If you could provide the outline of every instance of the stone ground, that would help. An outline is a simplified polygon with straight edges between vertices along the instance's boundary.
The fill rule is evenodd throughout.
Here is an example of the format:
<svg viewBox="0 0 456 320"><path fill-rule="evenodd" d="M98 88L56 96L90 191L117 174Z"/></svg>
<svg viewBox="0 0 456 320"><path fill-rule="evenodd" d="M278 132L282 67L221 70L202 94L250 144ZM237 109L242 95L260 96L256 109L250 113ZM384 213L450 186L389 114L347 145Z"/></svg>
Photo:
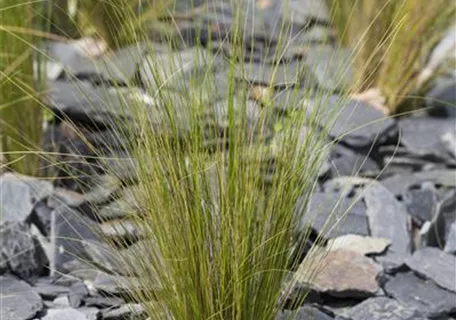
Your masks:
<svg viewBox="0 0 456 320"><path fill-rule="evenodd" d="M300 268L296 272L297 282L293 298L307 291L311 292L299 310L298 319L379 320L456 319L456 154L455 111L435 99L456 103L454 81L442 78L430 93L426 104L430 109L403 118L390 118L367 103L356 100L347 101L328 138L343 137L330 154L320 173L319 185L308 206L302 209L298 232L310 226L316 234L324 234L330 252L320 257L326 267L309 283L299 282ZM137 302L126 299L113 265L107 256L90 249L78 239L104 246L92 228L100 227L108 237L130 239L131 246L141 241L141 233L125 220L126 212L135 205L130 163L119 165L119 176L114 177L103 173L98 164L81 161L68 168L74 173L83 172L88 177L86 182L94 187L82 190L76 181L69 179L54 183L4 173L0 179L1 214L0 227L0 320L46 320L145 319L144 310ZM101 148L121 153L122 149L108 124L119 111L114 102L106 106L105 100L123 96L154 101L139 84L137 90L122 88L129 79L139 79L139 83L151 83L153 79L145 66L152 58L164 65L172 61L195 61L196 50L195 27L202 26L203 55L213 55L205 48L209 28L214 31L215 43L225 37L232 21L232 12L222 3L215 3L210 14L196 13L176 22L181 45L171 52L160 41L158 30L150 35L157 43L156 51L136 46L123 49L108 57L89 58L74 44L50 43L49 52L58 63L50 63L49 104L59 114L67 117L83 128L92 128L86 138ZM287 100L290 86L297 82L302 84L301 92L312 86L331 92L330 105L336 106L341 100L337 94L348 84L349 76L342 77L336 71L347 62L347 53L336 52L327 20L327 12L315 1L306 0L308 7L298 0L290 2L294 17L286 18L296 39L287 50L273 84L276 89L275 106L278 117L284 116L298 107ZM249 51L249 66L238 79L259 87L264 86L275 61L264 49L276 44L278 35L272 23L281 15L280 1L258 1L252 5L265 18L252 21L256 31L246 35L254 44L254 50ZM62 152L88 153L85 142L72 135L64 121L49 123L46 142ZM207 102L224 108L227 91L225 68L222 64L212 72L217 94L207 96ZM88 271L76 257L81 257L102 268ZM179 95L179 84L171 82L164 89ZM105 221L100 225L93 216L93 208L97 208ZM183 77L199 66L189 63L181 72ZM77 89L68 75L73 75L82 82ZM329 219L337 227L330 230L323 223ZM222 54L229 54L230 46L219 41L224 50ZM307 108L318 107L318 101L307 101ZM251 102L253 109L261 103L254 95ZM50 276L49 265L59 271ZM285 310L277 319L284 319L289 311ZM352 132L346 133L367 123L372 123ZM182 6L180 13L187 13Z"/></svg>

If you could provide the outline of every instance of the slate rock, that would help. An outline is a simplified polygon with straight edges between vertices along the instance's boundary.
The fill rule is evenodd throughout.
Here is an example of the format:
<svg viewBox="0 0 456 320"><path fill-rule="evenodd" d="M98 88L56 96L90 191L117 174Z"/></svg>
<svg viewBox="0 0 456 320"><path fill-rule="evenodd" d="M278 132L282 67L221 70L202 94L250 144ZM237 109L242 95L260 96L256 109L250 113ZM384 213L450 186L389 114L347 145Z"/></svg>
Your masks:
<svg viewBox="0 0 456 320"><path fill-rule="evenodd" d="M303 208L304 198L301 198L298 203L297 215L301 217L298 226L298 230L302 231L306 230L307 226L310 226L317 232L328 238L333 238L341 235L350 234L369 235L368 222L366 214L366 206L360 201L355 202L356 198L352 198L348 197L342 193L334 192L317 192L311 196L307 208Z"/></svg>
<svg viewBox="0 0 456 320"><path fill-rule="evenodd" d="M87 320L102 320L102 313L98 308L90 307L80 307L82 308L78 308L77 310L82 313L86 316Z"/></svg>
<svg viewBox="0 0 456 320"><path fill-rule="evenodd" d="M73 308L59 308L57 309L49 309L46 314L42 319L43 320L89 320L89 319L85 313Z"/></svg>
<svg viewBox="0 0 456 320"><path fill-rule="evenodd" d="M402 305L395 300L385 297L374 297L363 301L354 307L343 313L343 319L356 320L427 320L424 316L420 315L419 312L414 309L410 309Z"/></svg>
<svg viewBox="0 0 456 320"><path fill-rule="evenodd" d="M448 153L454 158L456 158L456 132L448 132L443 135L442 135L440 140L442 144Z"/></svg>
<svg viewBox="0 0 456 320"><path fill-rule="evenodd" d="M436 213L426 230L423 225L421 235L421 242L423 246L443 247L445 243L452 240L450 237L452 225L456 220L456 189L451 189L442 195L440 200L437 204L436 209Z"/></svg>
<svg viewBox="0 0 456 320"><path fill-rule="evenodd" d="M331 320L334 318L323 312L317 308L312 306L305 306L300 308L296 311L288 311L288 310L280 313L276 318L276 320L312 320Z"/></svg>
<svg viewBox="0 0 456 320"><path fill-rule="evenodd" d="M139 280L135 278L131 277L116 276L112 275L102 272L98 272L98 273L92 284L93 286L99 293L110 296L121 296L128 295L131 291L139 288L140 284Z"/></svg>
<svg viewBox="0 0 456 320"><path fill-rule="evenodd" d="M51 227L51 215L52 209L46 205L46 201L42 200L35 203L35 204L29 217L28 217L26 222L29 223L34 224L42 234L46 237L50 235Z"/></svg>
<svg viewBox="0 0 456 320"><path fill-rule="evenodd" d="M87 288L82 282L78 282L71 286L68 296L69 303L72 308L78 308L83 305L84 301L84 300L89 294L89 292Z"/></svg>
<svg viewBox="0 0 456 320"><path fill-rule="evenodd" d="M308 67L299 61L294 61L287 64L280 65L269 65L262 63L258 63L252 62L243 64L242 67L238 67L236 73L236 78L239 80L243 80L250 84L270 86L279 88L283 88L297 85L302 83L306 84L306 87L312 87L316 82Z"/></svg>
<svg viewBox="0 0 456 320"><path fill-rule="evenodd" d="M48 300L52 300L62 295L67 295L71 289L67 286L59 285L54 283L55 280L52 278L39 277L38 280L33 282L33 290L37 293L44 299Z"/></svg>
<svg viewBox="0 0 456 320"><path fill-rule="evenodd" d="M69 78L74 77L81 79L88 79L95 82L112 81L122 84L126 84L133 79L137 68L145 55L145 45L138 44L122 48L108 54L104 54L98 57L93 57L86 54L80 45L76 42L48 42L48 53L54 64L56 69L61 68L61 75L52 77L55 79L61 77Z"/></svg>
<svg viewBox="0 0 456 320"><path fill-rule="evenodd" d="M78 207L83 204L86 200L85 196L81 193L77 192L61 187L56 187L52 195L48 197L47 202L47 206L52 209L55 209L63 205L66 205L74 208Z"/></svg>
<svg viewBox="0 0 456 320"><path fill-rule="evenodd" d="M139 70L141 80L144 86L149 90L156 90L162 87L169 88L178 88L185 79L189 79L199 72L206 71L213 66L213 62L209 52L202 48L190 48L179 51L171 51L162 53L160 52L152 54L145 58Z"/></svg>
<svg viewBox="0 0 456 320"><path fill-rule="evenodd" d="M391 191L395 195L403 195L410 189L415 186L419 186L425 182L430 182L434 184L443 187L456 187L456 170L452 169L442 169L438 170L434 170L417 172L410 174L399 174L385 179L380 182Z"/></svg>
<svg viewBox="0 0 456 320"><path fill-rule="evenodd" d="M398 121L398 125L401 133L401 143L412 153L424 155L434 155L437 157L442 157L447 154L446 150L441 141L441 137L449 132L454 132L455 122L455 118L434 118L421 114L414 116L406 117ZM452 158L449 155L444 158Z"/></svg>
<svg viewBox="0 0 456 320"><path fill-rule="evenodd" d="M72 261L83 260L90 258L84 248L84 244L88 241L99 241L99 228L97 224L91 220L85 217L78 211L67 206L61 206L53 211L53 215L55 215L55 222L53 238L52 240L55 246L54 268L55 268L57 272L67 272L71 270Z"/></svg>
<svg viewBox="0 0 456 320"><path fill-rule="evenodd" d="M417 273L431 280L439 286L452 292L456 292L455 269L456 271L456 256L444 252L436 248L426 247L415 251L413 255L407 258L405 262L408 267Z"/></svg>
<svg viewBox="0 0 456 320"><path fill-rule="evenodd" d="M25 224L17 222L8 222L0 226L0 274L9 271L24 279L28 279L34 276L44 275L47 271L46 268L49 264L47 256L37 239L32 236L28 228Z"/></svg>
<svg viewBox="0 0 456 320"><path fill-rule="evenodd" d="M7 221L11 221L24 222L32 211L34 204L52 193L53 187L50 182L30 177L9 173L5 173L0 176L0 225Z"/></svg>
<svg viewBox="0 0 456 320"><path fill-rule="evenodd" d="M145 110L149 110L156 102L153 98L149 96L141 89L125 88L100 86L96 87L86 82L78 81L54 81L48 83L48 89L45 101L48 107L60 117L67 117L76 123L80 123L101 129L109 127L119 128L119 119L131 118L132 114L127 111L126 105L139 105L144 106Z"/></svg>
<svg viewBox="0 0 456 320"><path fill-rule="evenodd" d="M110 202L115 194L121 187L121 181L116 177L112 175L107 174L103 174L92 178L91 184L85 194L86 201L93 205L99 204L106 203Z"/></svg>
<svg viewBox="0 0 456 320"><path fill-rule="evenodd" d="M129 243L134 242L141 238L143 234L139 228L138 224L132 222L128 220L112 220L100 224L100 228L104 237L109 240L121 246Z"/></svg>
<svg viewBox="0 0 456 320"><path fill-rule="evenodd" d="M422 314L432 318L448 315L456 311L456 293L445 290L439 287L429 280L424 280L418 277L412 272L407 272L405 273L399 273L395 275L384 284L383 288L388 296L393 298L403 305L412 309L416 309Z"/></svg>
<svg viewBox="0 0 456 320"><path fill-rule="evenodd" d="M373 144L379 144L387 140L389 135L395 130L396 125L394 120L386 116L379 110L365 102L352 99L348 99L333 95L326 98L313 99L307 111L310 116L317 119L321 126L329 129L329 135L333 138L341 139L341 141L354 148L364 149L368 150Z"/></svg>
<svg viewBox="0 0 456 320"><path fill-rule="evenodd" d="M353 63L353 54L350 50L338 48L336 49L328 45L324 45L320 46L311 46L305 49L304 58L305 63L309 68L318 82L319 87L330 92L338 92L350 89L354 82Z"/></svg>
<svg viewBox="0 0 456 320"><path fill-rule="evenodd" d="M282 12L285 21L293 25L301 26L305 26L309 24L309 22L316 21L321 21L321 23L330 19L328 9L324 1L314 0L293 0L283 3Z"/></svg>
<svg viewBox="0 0 456 320"><path fill-rule="evenodd" d="M373 237L379 237L391 240L391 245L387 253L393 253L398 261L411 254L411 237L409 231L409 223L406 209L385 186L378 182L375 182L367 187L364 193L364 198L367 208L366 213L368 217L370 230Z"/></svg>
<svg viewBox="0 0 456 320"><path fill-rule="evenodd" d="M52 301L52 307L65 308L70 307L70 303L68 295L63 295L65 296L59 296Z"/></svg>
<svg viewBox="0 0 456 320"><path fill-rule="evenodd" d="M452 81L442 81L438 82L432 90L427 94L426 99L426 106L429 108L428 111L429 114L435 117L451 117L456 118L456 79L452 79Z"/></svg>
<svg viewBox="0 0 456 320"><path fill-rule="evenodd" d="M447 239L445 244L444 251L448 253L456 255L456 221L451 224Z"/></svg>
<svg viewBox="0 0 456 320"><path fill-rule="evenodd" d="M144 307L140 304L129 303L123 305L118 308L113 309L109 309L105 311L103 311L102 316L103 320L110 320L133 319L140 319L145 318L146 313Z"/></svg>
<svg viewBox="0 0 456 320"><path fill-rule="evenodd" d="M348 234L332 239L328 240L327 247L330 250L346 249L349 250L354 251L362 255L380 254L385 251L387 247L391 244L391 241L385 238L366 237L352 234Z"/></svg>
<svg viewBox="0 0 456 320"><path fill-rule="evenodd" d="M86 297L84 300L85 304L84 305L88 307L105 308L113 308L118 307L124 303L124 300L120 298L114 297L105 297L97 295L98 296L94 296Z"/></svg>
<svg viewBox="0 0 456 320"><path fill-rule="evenodd" d="M0 299L0 319L5 320L27 320L32 319L43 309L43 303L41 297L34 291L32 287L25 282L18 279L12 276L0 276L0 286L1 290Z"/></svg>
<svg viewBox="0 0 456 320"><path fill-rule="evenodd" d="M309 272L309 266L303 263L296 274L296 278L298 286L308 282L313 290L318 292L328 294L334 297L343 298L364 298L372 296L378 292L379 288L376 278L382 268L372 260L356 252L344 249L339 249L334 251L324 252L312 256L312 260L316 262L321 267L307 280L306 276Z"/></svg>
<svg viewBox="0 0 456 320"><path fill-rule="evenodd" d="M416 223L420 226L426 221L432 221L436 213L438 201L438 197L436 189L432 183L425 183L421 185L421 188L417 189L408 190L404 197L404 201L406 205L408 213L413 217Z"/></svg>
<svg viewBox="0 0 456 320"><path fill-rule="evenodd" d="M378 176L379 172L379 168L376 162L368 155L361 154L354 151L337 143L331 151L330 159L331 171L331 177L348 176L353 176L374 177Z"/></svg>

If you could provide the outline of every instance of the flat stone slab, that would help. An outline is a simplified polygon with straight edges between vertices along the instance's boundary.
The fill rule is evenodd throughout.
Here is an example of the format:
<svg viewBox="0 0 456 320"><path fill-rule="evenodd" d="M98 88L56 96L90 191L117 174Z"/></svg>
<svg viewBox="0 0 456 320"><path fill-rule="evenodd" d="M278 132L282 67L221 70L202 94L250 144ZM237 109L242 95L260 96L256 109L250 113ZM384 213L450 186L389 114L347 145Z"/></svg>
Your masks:
<svg viewBox="0 0 456 320"><path fill-rule="evenodd" d="M392 297L405 306L416 309L422 314L432 318L448 315L451 313L456 311L456 293L448 291L439 287L430 280L424 280L418 277L412 272L407 272L397 274L387 281L383 288L388 296Z"/></svg>
<svg viewBox="0 0 456 320"><path fill-rule="evenodd" d="M0 274L10 271L24 279L27 279L44 274L49 262L46 253L36 238L33 237L27 225L17 222L8 222L0 226Z"/></svg>
<svg viewBox="0 0 456 320"><path fill-rule="evenodd" d="M367 208L366 213L368 217L370 230L373 237L379 237L392 240L389 250L400 256L408 256L411 252L411 237L409 231L409 226L408 215L406 209L385 186L375 181L372 185L367 186L364 194L364 198Z"/></svg>
<svg viewBox="0 0 456 320"><path fill-rule="evenodd" d="M318 265L312 275L306 279L309 271L309 266L303 262L296 274L297 283L306 283L317 292L328 294L335 297L346 298L364 298L372 296L376 294L379 288L376 278L382 268L372 260L356 252L344 249L340 249L332 251L319 253L312 256L312 260Z"/></svg>
<svg viewBox="0 0 456 320"><path fill-rule="evenodd" d="M331 320L334 318L316 308L311 306L305 306L296 311L287 311L283 312L276 317L276 320Z"/></svg>
<svg viewBox="0 0 456 320"><path fill-rule="evenodd" d="M364 301L347 311L343 312L343 319L356 320L426 320L425 317L420 315L416 310L405 307L395 300L384 297L373 297L375 298L370 298Z"/></svg>
<svg viewBox="0 0 456 320"><path fill-rule="evenodd" d="M12 276L0 276L0 320L26 320L33 319L37 313L41 311L43 307L43 303L41 298L38 293L35 292L32 287L25 282L18 279Z"/></svg>
<svg viewBox="0 0 456 320"><path fill-rule="evenodd" d="M13 221L24 222L31 212L35 203L52 193L53 187L50 182L11 173L5 173L0 176L0 225L7 221Z"/></svg>
<svg viewBox="0 0 456 320"><path fill-rule="evenodd" d="M405 117L397 122L401 132L401 142L410 152L418 154L433 154L439 157L452 157L447 153L445 148L441 141L441 137L449 132L454 132L455 124L455 118L436 118L423 115L413 116Z"/></svg>
<svg viewBox="0 0 456 320"><path fill-rule="evenodd" d="M430 182L439 185L443 187L456 187L456 170L452 169L440 169L438 170L424 171L418 172L411 174L399 174L388 178L381 181L393 194L398 195L402 195L413 186L418 186L426 182Z"/></svg>
<svg viewBox="0 0 456 320"><path fill-rule="evenodd" d="M404 201L406 205L408 213L413 217L415 221L420 225L426 221L432 221L436 213L438 198L437 190L432 183L423 183L420 189L413 189L408 191L404 196Z"/></svg>
<svg viewBox="0 0 456 320"><path fill-rule="evenodd" d="M456 293L456 256L443 252L437 248L429 247L425 247L414 252L414 254L405 260L406 265L415 272L431 280L439 286Z"/></svg>
<svg viewBox="0 0 456 320"><path fill-rule="evenodd" d="M352 234L348 234L332 239L328 240L327 248L332 251L332 250L345 249L353 251L363 255L375 254L379 254L385 251L386 249L392 242L388 239L384 238L366 237Z"/></svg>
<svg viewBox="0 0 456 320"><path fill-rule="evenodd" d="M307 226L311 226L318 233L327 238L333 238L341 235L350 234L369 235L368 222L366 212L366 207L362 201L355 201L355 198L346 197L343 193L335 192L317 192L311 196L306 210L302 209L298 203L298 211L301 217L298 228L302 231L306 229Z"/></svg>
<svg viewBox="0 0 456 320"><path fill-rule="evenodd" d="M323 98L313 101L308 109L309 117L317 117L321 126L329 129L329 135L334 138L340 139L347 144L356 148L369 148L375 143L380 143L387 139L389 133L393 131L396 127L395 121L385 115L379 110L367 103L358 100L343 98L335 95L327 98Z"/></svg>

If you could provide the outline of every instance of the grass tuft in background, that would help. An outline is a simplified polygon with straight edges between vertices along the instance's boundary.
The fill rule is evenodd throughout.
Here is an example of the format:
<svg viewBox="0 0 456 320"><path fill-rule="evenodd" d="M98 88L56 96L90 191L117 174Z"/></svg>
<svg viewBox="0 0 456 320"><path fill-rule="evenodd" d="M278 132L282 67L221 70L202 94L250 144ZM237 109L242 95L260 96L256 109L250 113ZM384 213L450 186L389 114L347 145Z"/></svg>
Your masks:
<svg viewBox="0 0 456 320"><path fill-rule="evenodd" d="M9 168L23 174L35 176L38 172L40 157L35 151L39 151L41 144L43 130L42 107L37 100L38 94L42 87L45 74L42 62L36 53L36 48L39 48L40 39L35 31L43 31L46 24L45 13L40 3L19 2L15 0L5 0L0 2L0 121L1 151Z"/></svg>
<svg viewBox="0 0 456 320"><path fill-rule="evenodd" d="M335 0L327 0L328 5L331 9L333 23L342 45L350 48L354 51L357 83L356 88L361 91L376 87L380 89L386 100L386 104L392 113L396 113L398 107L412 94L416 94L420 91L419 72L426 65L428 57L432 49L454 22L456 18L456 7L453 1L449 0L424 1L418 0L355 0L340 1Z"/></svg>

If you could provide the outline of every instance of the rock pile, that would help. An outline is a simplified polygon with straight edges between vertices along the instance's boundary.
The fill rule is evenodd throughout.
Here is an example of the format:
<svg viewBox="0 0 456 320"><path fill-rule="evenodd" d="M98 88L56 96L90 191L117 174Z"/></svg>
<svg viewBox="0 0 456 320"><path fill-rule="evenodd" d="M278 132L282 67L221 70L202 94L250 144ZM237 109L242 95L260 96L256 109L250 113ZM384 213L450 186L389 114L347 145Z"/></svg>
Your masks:
<svg viewBox="0 0 456 320"><path fill-rule="evenodd" d="M274 79L270 79L278 60L268 49L279 43L273 22L284 9L279 1L249 2L263 19L247 22L256 24L245 40L254 44L254 50L249 50L249 66L235 76L241 81L259 87L272 85L278 93L274 96L274 111L280 118L301 107L310 113L322 107L317 98L293 105L289 87L298 83L302 86L298 92L303 98L309 88L325 89L329 94L328 110L345 104L328 133L328 139L341 138L322 168L318 187L307 205L297 205L300 221L296 231L298 235L309 227L324 240L318 243L326 247L327 252L318 256L325 268L310 280L302 281L301 268L296 271L296 285L291 299L299 299L304 292L312 292L302 302L297 319L381 320L456 319L456 175L455 114L440 106L400 119L389 118L365 102L343 99L339 95L351 77L337 72L347 63L347 53L339 53L332 42L327 13L318 0L306 0L307 7L297 0L289 3L294 15L285 16L294 39L282 57ZM118 166L118 177L112 177L102 170L103 164L85 157L92 155L86 141L109 153L124 154L122 142L112 129L116 124L115 118L123 115L118 99L142 100L152 111L156 105L148 90L155 80L145 65L159 61L163 65L188 61L178 75L180 82L170 81L163 89L179 97L188 74L206 66L208 58L221 59L212 70L211 83L217 90L207 91L206 102L220 106L216 117L224 118L228 87L224 61L207 48L207 30L219 30L213 35L215 43L228 34L234 16L222 0L204 13L197 13L188 21L175 23L185 43L171 50L158 41L155 50L138 45L123 49L108 58L89 59L72 44L51 43L49 48L53 61L47 103L60 117L69 119L87 133L86 140L73 134L64 121L49 124L46 139L47 145L64 153L81 155L80 159L56 173L58 177L76 176L78 180L60 179L53 183L7 173L0 176L0 314L1 320L59 319L88 320L146 319L144 309L124 293L138 280L120 275L122 270L110 256L100 234L126 245L119 250L127 253L141 243L141 231L128 221L128 213L135 210L134 162L129 159L109 164ZM455 103L455 86L445 83L445 87L432 90L431 97ZM253 118L260 102L252 97L250 114ZM221 40L222 54L229 54L232 48ZM182 128L186 128L185 110L178 109L182 118ZM328 117L319 117L321 127L333 120ZM195 38L196 30L203 25L202 37ZM138 85L135 89L125 85L134 79ZM290 310L285 310L277 319L285 319ZM76 85L68 75L74 75L79 81ZM196 41L201 41L202 48L195 50ZM95 210L102 216L103 222L94 214Z"/></svg>

